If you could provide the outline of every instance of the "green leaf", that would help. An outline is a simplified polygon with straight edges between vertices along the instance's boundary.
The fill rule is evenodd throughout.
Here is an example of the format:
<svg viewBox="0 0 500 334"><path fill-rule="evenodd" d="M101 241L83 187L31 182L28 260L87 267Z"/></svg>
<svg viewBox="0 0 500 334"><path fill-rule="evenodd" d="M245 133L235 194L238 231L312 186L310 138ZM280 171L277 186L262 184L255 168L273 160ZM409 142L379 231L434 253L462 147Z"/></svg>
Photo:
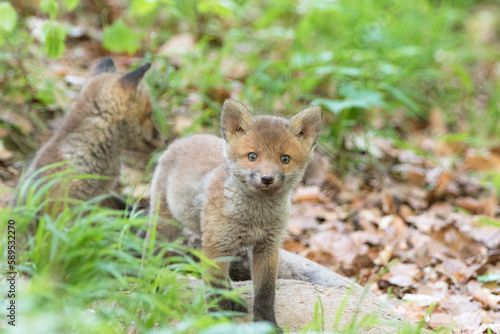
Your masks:
<svg viewBox="0 0 500 334"><path fill-rule="evenodd" d="M339 89L339 93L348 99L348 100L355 101L361 104L365 104L367 109L369 107L376 106L385 107L385 103L383 97L383 95L379 92L365 89L361 90L357 90L354 86L350 85L344 85Z"/></svg>
<svg viewBox="0 0 500 334"><path fill-rule="evenodd" d="M18 17L17 13L10 3L5 2L1 2L0 5L0 30L8 31L12 31L15 27L17 22Z"/></svg>
<svg viewBox="0 0 500 334"><path fill-rule="evenodd" d="M461 132L459 133L449 134L439 137L439 139L445 142L455 143L464 142L470 137L469 133L465 132Z"/></svg>
<svg viewBox="0 0 500 334"><path fill-rule="evenodd" d="M56 0L42 0L40 3L40 7L43 13L49 14L50 18L53 19L56 17L59 7L59 6Z"/></svg>
<svg viewBox="0 0 500 334"><path fill-rule="evenodd" d="M477 277L477 280L481 282L489 282L496 281L500 282L500 271L496 272L494 272L483 275Z"/></svg>
<svg viewBox="0 0 500 334"><path fill-rule="evenodd" d="M42 39L45 44L45 48L47 55L51 58L58 58L64 53L65 49L65 40L66 34L64 29L60 25L51 22L44 25L42 29Z"/></svg>
<svg viewBox="0 0 500 334"><path fill-rule="evenodd" d="M234 10L235 6L234 2L229 0L199 0L198 3L197 8L200 13L213 13L222 17L229 17Z"/></svg>
<svg viewBox="0 0 500 334"><path fill-rule="evenodd" d="M158 1L154 0L134 0L131 5L129 9L129 11L131 15L136 16L143 17L148 15L157 10L158 6Z"/></svg>
<svg viewBox="0 0 500 334"><path fill-rule="evenodd" d="M343 110L355 108L360 108L365 109L369 107L369 105L362 101L358 101L344 100L322 99L316 99L312 101L312 105L317 105L321 104L334 113L338 113L342 111Z"/></svg>
<svg viewBox="0 0 500 334"><path fill-rule="evenodd" d="M346 85L339 88L339 93L347 99L342 100L326 99L322 98L312 101L313 106L314 105L322 104L334 113L338 113L344 110L355 108L368 109L374 106L385 107L385 103L382 94L376 91L368 90L357 90L353 85Z"/></svg>
<svg viewBox="0 0 500 334"><path fill-rule="evenodd" d="M400 101L408 107L414 112L418 115L422 116L422 114L420 106L416 103L401 90L395 87L385 83L382 83L380 86L381 88L386 90L393 95L396 99Z"/></svg>
<svg viewBox="0 0 500 334"><path fill-rule="evenodd" d="M79 0L63 0L66 7L69 11L71 11L75 9L79 2Z"/></svg>
<svg viewBox="0 0 500 334"><path fill-rule="evenodd" d="M118 19L120 20L115 21L112 25L105 28L103 34L103 46L110 51L119 52L135 53L140 47L140 35L134 32L131 28L126 25L122 19Z"/></svg>

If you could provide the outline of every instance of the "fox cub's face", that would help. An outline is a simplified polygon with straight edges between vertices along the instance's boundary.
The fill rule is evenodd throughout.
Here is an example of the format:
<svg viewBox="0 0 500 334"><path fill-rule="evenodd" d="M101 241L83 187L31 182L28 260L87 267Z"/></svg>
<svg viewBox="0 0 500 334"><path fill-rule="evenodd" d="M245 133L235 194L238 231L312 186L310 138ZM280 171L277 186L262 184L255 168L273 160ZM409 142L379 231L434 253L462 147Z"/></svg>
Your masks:
<svg viewBox="0 0 500 334"><path fill-rule="evenodd" d="M103 122L108 122L111 129L119 132L118 136L122 139L123 147L128 150L148 152L154 151L163 144L163 140L158 130L152 121L152 111L150 97L147 88L141 81L146 72L150 67L150 63L146 64L127 74L123 75L116 73L116 68L111 58L107 57L101 60L94 73L93 77L82 93L79 102L91 105L91 115L86 116L101 118Z"/></svg>
<svg viewBox="0 0 500 334"><path fill-rule="evenodd" d="M299 183L303 175L304 171L312 156L314 147L318 138L322 123L321 107L312 107L301 112L289 120L283 118L271 116L259 116L255 117L243 105L233 100L229 99L224 102L221 118L222 134L225 140L225 154L230 166L232 174L236 177L252 191L256 193L269 195L290 190Z"/></svg>

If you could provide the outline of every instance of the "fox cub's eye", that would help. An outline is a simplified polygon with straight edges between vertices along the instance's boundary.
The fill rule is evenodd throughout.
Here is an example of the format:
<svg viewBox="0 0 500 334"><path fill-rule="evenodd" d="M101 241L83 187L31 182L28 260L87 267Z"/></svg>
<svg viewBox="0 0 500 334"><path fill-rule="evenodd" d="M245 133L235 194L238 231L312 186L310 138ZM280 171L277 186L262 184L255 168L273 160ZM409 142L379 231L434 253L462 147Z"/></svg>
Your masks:
<svg viewBox="0 0 500 334"><path fill-rule="evenodd" d="M290 156L288 155L282 155L280 159L283 164L288 164L290 161Z"/></svg>
<svg viewBox="0 0 500 334"><path fill-rule="evenodd" d="M251 151L248 155L248 160L254 162L252 161L256 161L258 157L258 155L256 153L252 152Z"/></svg>

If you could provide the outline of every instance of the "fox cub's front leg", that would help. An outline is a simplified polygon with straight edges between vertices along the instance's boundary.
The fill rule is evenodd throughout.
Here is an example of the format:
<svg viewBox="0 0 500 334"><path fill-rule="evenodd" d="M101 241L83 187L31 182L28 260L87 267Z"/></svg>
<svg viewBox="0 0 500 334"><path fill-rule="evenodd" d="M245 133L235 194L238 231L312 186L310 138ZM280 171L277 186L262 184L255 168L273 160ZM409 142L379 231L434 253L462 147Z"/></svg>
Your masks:
<svg viewBox="0 0 500 334"><path fill-rule="evenodd" d="M217 262L217 267L210 267L207 277L205 277L205 284L208 284L212 287L218 289L224 289L231 290L232 286L229 277L229 262ZM204 238L203 241L203 249L204 253L209 259L214 260L218 258L231 256L230 252L224 251L220 249L220 245L215 244ZM218 304L220 309L230 311L234 311L246 313L248 312L246 305L227 299L222 299ZM212 294L212 297L206 300L209 302L215 298ZM211 308L210 311L216 311L216 308Z"/></svg>
<svg viewBox="0 0 500 334"><path fill-rule="evenodd" d="M259 244L254 247L253 253L252 270L254 289L254 302L253 309L254 321L269 321L277 326L274 309L276 277L279 259L279 251L278 247L265 244Z"/></svg>

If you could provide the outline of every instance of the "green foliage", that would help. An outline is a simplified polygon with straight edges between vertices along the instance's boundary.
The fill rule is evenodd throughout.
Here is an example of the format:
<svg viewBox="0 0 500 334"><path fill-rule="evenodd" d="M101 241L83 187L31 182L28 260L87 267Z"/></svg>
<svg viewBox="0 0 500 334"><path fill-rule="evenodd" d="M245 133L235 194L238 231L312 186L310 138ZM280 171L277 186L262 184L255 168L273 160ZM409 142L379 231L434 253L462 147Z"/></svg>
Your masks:
<svg viewBox="0 0 500 334"><path fill-rule="evenodd" d="M16 26L18 18L17 12L15 10L10 3L5 2L1 2L0 5L0 31L5 31L9 32L13 31Z"/></svg>
<svg viewBox="0 0 500 334"><path fill-rule="evenodd" d="M58 58L64 53L65 49L65 41L66 33L63 27L58 24L54 22L45 22L42 31L42 35L43 41L45 45L45 49L47 54L50 58Z"/></svg>
<svg viewBox="0 0 500 334"><path fill-rule="evenodd" d="M59 10L59 5L57 1L55 0L42 0L40 3L40 8L44 13L49 14L51 20L54 20Z"/></svg>
<svg viewBox="0 0 500 334"><path fill-rule="evenodd" d="M63 0L64 3L66 7L69 11L71 11L75 9L79 2L79 0Z"/></svg>
<svg viewBox="0 0 500 334"><path fill-rule="evenodd" d="M369 90L358 90L354 87L350 85L340 87L339 91L339 95L343 96L345 99L341 100L325 99L317 99L310 102L313 104L323 104L327 109L336 114L337 114L344 110L349 110L354 108L369 109L376 106L385 107L386 105L383 100L383 96L380 92Z"/></svg>
<svg viewBox="0 0 500 334"><path fill-rule="evenodd" d="M133 0L129 8L129 12L131 16L140 17L146 17L153 13L162 8L167 8L173 5L173 0Z"/></svg>
<svg viewBox="0 0 500 334"><path fill-rule="evenodd" d="M140 34L135 33L129 26L127 26L123 20L119 19L110 26L104 29L103 38L103 46L111 51L133 53L137 51L140 47L140 43L141 39Z"/></svg>
<svg viewBox="0 0 500 334"><path fill-rule="evenodd" d="M500 282L500 271L498 272L494 272L483 275L478 276L477 279L478 281L483 282Z"/></svg>
<svg viewBox="0 0 500 334"><path fill-rule="evenodd" d="M235 7L235 2L228 0L201 0L197 2L197 8L200 13L209 13L219 15L226 18L230 17Z"/></svg>

